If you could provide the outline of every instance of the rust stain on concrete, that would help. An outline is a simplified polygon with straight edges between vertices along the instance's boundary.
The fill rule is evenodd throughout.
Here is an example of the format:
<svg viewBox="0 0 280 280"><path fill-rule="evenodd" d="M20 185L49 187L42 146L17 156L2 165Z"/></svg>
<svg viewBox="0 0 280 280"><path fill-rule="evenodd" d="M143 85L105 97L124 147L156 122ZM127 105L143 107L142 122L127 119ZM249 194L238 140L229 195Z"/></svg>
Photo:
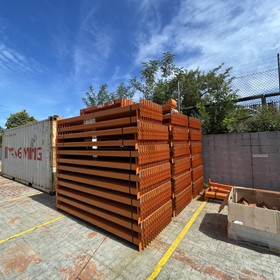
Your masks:
<svg viewBox="0 0 280 280"><path fill-rule="evenodd" d="M99 279L103 274L98 270L96 265L92 259L90 259L90 260L80 275L79 278L84 280L89 279Z"/></svg>
<svg viewBox="0 0 280 280"><path fill-rule="evenodd" d="M8 222L9 224L13 224L17 222L17 221L21 219L21 217L19 216L14 216L10 218Z"/></svg>
<svg viewBox="0 0 280 280"><path fill-rule="evenodd" d="M216 277L217 279L224 280L229 280L234 279L233 277L227 274L226 273L219 270L215 267L214 266L210 266L206 265L203 269L203 272L212 276Z"/></svg>
<svg viewBox="0 0 280 280"><path fill-rule="evenodd" d="M20 274L25 273L27 269L32 263L37 264L41 263L43 260L36 253L31 251L28 245L24 243L20 243L19 245L10 249L5 252L5 259L3 263L3 267L4 273L8 275L16 273Z"/></svg>
<svg viewBox="0 0 280 280"><path fill-rule="evenodd" d="M80 254L76 257L74 265L67 267L62 267L58 270L62 273L66 275L67 279L71 280L72 279L76 279L85 265L90 259L91 257L90 255Z"/></svg>
<svg viewBox="0 0 280 280"><path fill-rule="evenodd" d="M185 254L182 250L178 249L174 252L174 253L172 257L177 260L178 260L188 265L193 268L193 269L198 271L201 270L202 265L201 265L185 255Z"/></svg>
<svg viewBox="0 0 280 280"><path fill-rule="evenodd" d="M170 245L169 245L166 243L156 238L156 239L153 240L149 246L150 247L156 249L158 251L167 251Z"/></svg>
<svg viewBox="0 0 280 280"><path fill-rule="evenodd" d="M250 279L263 280L267 280L267 278L262 275L259 274L248 269L245 269L245 268L241 270L241 272L250 277L248 278Z"/></svg>
<svg viewBox="0 0 280 280"><path fill-rule="evenodd" d="M97 234L97 232L90 232L89 234L88 232L87 238L89 239L93 239Z"/></svg>

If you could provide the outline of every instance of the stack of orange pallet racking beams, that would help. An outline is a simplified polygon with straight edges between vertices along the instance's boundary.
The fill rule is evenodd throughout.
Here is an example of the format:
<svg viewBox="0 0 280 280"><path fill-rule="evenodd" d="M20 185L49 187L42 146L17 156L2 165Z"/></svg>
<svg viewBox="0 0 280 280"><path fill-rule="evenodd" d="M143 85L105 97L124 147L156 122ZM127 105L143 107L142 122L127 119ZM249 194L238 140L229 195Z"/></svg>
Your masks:
<svg viewBox="0 0 280 280"><path fill-rule="evenodd" d="M145 248L154 237L171 221L172 215L171 184L171 174L168 127L162 124L162 107L147 100L142 100L138 103L122 100L110 104L82 109L79 116L58 121L57 150L57 208L82 219L118 236L138 246L139 250Z"/></svg>
<svg viewBox="0 0 280 280"><path fill-rule="evenodd" d="M169 100L168 104L162 105L163 111L163 123L168 126L169 130L170 157L171 165L172 179L171 177L172 185L173 215L173 216L177 216L190 202L192 198L192 181L190 167L191 167L190 158L190 145L189 140L188 121L188 117L176 111L174 108L176 106L176 102L173 100Z"/></svg>
<svg viewBox="0 0 280 280"><path fill-rule="evenodd" d="M204 186L203 170L202 157L202 136L201 123L199 119L191 117L189 117L189 128L190 136L191 158L191 164L193 185L193 196L194 198L203 190Z"/></svg>

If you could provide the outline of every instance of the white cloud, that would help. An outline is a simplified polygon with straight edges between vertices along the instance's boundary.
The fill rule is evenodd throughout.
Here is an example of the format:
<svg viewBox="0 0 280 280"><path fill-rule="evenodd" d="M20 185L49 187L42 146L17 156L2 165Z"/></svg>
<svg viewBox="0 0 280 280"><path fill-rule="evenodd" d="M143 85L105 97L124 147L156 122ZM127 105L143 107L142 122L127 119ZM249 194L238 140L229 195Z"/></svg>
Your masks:
<svg viewBox="0 0 280 280"><path fill-rule="evenodd" d="M141 42L138 45L139 49L136 58L136 64L140 61L144 61L156 55L159 56L163 50L170 50L176 54L178 62L183 66L190 68L200 68L208 70L224 62L228 65L238 66L255 61L260 61L269 55L274 56L279 46L280 34L279 30L280 14L280 3L265 1L260 2L256 5L256 1L201 1L181 0L180 4L177 8L176 14L169 23L156 32L157 28L153 29L149 34L148 39L143 37Z"/></svg>
<svg viewBox="0 0 280 280"><path fill-rule="evenodd" d="M109 28L97 26L95 22L92 18L89 18L80 28L74 47L73 54L73 78L77 85L83 86L85 83L91 83L95 81L100 84L99 78L107 66L109 57L112 51L113 37L113 33Z"/></svg>
<svg viewBox="0 0 280 280"><path fill-rule="evenodd" d="M28 73L42 72L45 71L44 67L39 64L36 60L31 57L28 57L24 55L15 49L11 47L10 47L6 44L0 42L0 74L5 75L7 71L12 70L10 71L16 72L18 71Z"/></svg>

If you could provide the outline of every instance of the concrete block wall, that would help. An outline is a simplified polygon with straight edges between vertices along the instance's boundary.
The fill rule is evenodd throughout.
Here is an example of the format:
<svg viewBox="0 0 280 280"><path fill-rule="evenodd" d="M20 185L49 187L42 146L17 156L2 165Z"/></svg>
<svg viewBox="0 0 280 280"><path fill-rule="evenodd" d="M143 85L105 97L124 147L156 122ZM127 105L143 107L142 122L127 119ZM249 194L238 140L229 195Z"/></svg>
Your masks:
<svg viewBox="0 0 280 280"><path fill-rule="evenodd" d="M203 158L205 181L207 184L208 178L221 183L249 187L260 188L262 189L280 191L280 131L275 132L242 133L230 134L203 135Z"/></svg>

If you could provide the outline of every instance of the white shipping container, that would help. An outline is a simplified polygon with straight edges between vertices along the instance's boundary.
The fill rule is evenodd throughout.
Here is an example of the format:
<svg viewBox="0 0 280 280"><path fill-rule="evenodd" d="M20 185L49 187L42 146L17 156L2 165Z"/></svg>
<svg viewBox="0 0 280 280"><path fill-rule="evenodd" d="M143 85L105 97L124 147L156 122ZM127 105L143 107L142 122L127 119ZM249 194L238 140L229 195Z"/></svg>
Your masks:
<svg viewBox="0 0 280 280"><path fill-rule="evenodd" d="M50 117L48 120L40 121L4 131L3 135L2 150L2 175L20 182L30 185L35 188L52 194L55 192L56 178L56 155L55 151L57 122L55 118Z"/></svg>

